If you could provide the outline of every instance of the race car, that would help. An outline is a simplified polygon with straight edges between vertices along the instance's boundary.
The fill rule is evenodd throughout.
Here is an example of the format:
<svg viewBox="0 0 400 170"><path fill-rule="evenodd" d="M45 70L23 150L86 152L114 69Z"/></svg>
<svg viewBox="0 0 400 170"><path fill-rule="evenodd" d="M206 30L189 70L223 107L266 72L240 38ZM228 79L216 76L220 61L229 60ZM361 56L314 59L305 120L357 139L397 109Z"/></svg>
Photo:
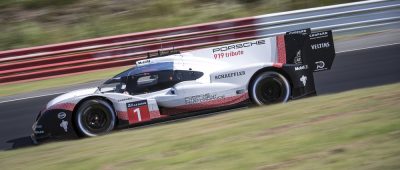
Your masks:
<svg viewBox="0 0 400 170"><path fill-rule="evenodd" d="M147 59L137 61L135 66L111 78L98 87L73 91L59 96L50 101L38 115L32 127L33 131L31 137L34 142L48 138L58 139L63 138L90 137L105 134L115 129L130 127L134 125L155 120L189 113L204 112L250 104L257 105L266 105L285 102L291 99L295 99L316 94L313 77L313 72L329 70L335 57L335 51L331 31L313 32L309 29L303 29L272 37L251 40L180 53L175 51L165 52L160 52L155 56L149 55Z"/></svg>

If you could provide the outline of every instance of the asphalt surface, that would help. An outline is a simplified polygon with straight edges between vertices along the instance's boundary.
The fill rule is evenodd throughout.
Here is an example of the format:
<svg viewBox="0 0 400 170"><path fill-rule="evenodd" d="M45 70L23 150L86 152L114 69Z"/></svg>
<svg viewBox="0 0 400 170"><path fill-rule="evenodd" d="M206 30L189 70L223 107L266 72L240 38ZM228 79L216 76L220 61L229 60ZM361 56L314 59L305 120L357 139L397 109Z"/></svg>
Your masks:
<svg viewBox="0 0 400 170"><path fill-rule="evenodd" d="M400 44L396 44L380 47L370 48L353 51L342 52L337 54L331 70L322 72L315 73L315 81L318 95L324 94L335 93L360 88L369 87L400 82L400 55ZM31 133L31 126L36 115L46 104L46 103L57 95L51 95L8 102L0 103L0 150L5 150L15 148L32 145L29 136Z"/></svg>

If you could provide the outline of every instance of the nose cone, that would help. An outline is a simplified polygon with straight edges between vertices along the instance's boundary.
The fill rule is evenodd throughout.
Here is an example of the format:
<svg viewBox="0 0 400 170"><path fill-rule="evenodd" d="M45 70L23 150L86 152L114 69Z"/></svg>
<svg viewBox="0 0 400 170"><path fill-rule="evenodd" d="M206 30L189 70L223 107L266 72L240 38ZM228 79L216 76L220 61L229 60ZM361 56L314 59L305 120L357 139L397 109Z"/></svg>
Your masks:
<svg viewBox="0 0 400 170"><path fill-rule="evenodd" d="M55 98L49 102L48 103L46 107L47 108L48 108L53 105L62 101L65 100L72 98L86 95L95 93L97 90L97 88L88 88L90 89L85 89L77 90L63 94Z"/></svg>

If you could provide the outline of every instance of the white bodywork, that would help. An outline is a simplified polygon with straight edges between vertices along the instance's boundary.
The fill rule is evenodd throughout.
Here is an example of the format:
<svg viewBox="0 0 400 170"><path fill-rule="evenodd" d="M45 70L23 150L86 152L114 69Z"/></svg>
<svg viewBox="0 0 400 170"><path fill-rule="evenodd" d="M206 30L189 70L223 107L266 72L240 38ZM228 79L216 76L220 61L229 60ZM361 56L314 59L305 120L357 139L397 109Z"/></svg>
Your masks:
<svg viewBox="0 0 400 170"><path fill-rule="evenodd" d="M146 65L167 62L173 62L173 70L190 70L203 72L203 76L195 80L181 82L169 88L150 93L138 95L132 95L120 93L101 93L95 88L75 91L59 96L48 103L47 109L53 108L68 103L76 104L84 98L92 96L97 96L107 98L113 105L119 119L128 120L130 124L171 114L194 110L200 110L209 107L216 107L233 104L248 99L248 84L252 76L259 70L266 67L271 67L278 62L278 58L277 37L272 37L233 44L191 51L179 54L142 60L137 62L137 67L141 67ZM147 102L148 112L147 118L143 117L142 113L137 113L137 110L129 109L128 105L132 102L145 100ZM135 115L129 116L133 110ZM165 112L159 110L165 108Z"/></svg>

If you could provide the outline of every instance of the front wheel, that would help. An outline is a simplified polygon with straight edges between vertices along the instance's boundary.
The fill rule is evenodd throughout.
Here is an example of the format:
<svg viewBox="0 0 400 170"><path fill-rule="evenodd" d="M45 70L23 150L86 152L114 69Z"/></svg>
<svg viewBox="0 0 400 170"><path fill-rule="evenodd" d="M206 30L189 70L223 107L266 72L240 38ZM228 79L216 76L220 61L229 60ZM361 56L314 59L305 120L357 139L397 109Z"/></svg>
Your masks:
<svg viewBox="0 0 400 170"><path fill-rule="evenodd" d="M88 100L83 103L76 112L75 121L76 126L81 135L86 136L96 136L107 133L114 129L116 118L114 111L110 105L110 104L102 100L96 99L91 99L93 100Z"/></svg>
<svg viewBox="0 0 400 170"><path fill-rule="evenodd" d="M267 71L258 75L254 80L250 86L250 95L253 101L254 102L259 105L265 105L285 102L289 99L290 93L290 89L291 89L288 81L284 76L276 72L271 71Z"/></svg>

